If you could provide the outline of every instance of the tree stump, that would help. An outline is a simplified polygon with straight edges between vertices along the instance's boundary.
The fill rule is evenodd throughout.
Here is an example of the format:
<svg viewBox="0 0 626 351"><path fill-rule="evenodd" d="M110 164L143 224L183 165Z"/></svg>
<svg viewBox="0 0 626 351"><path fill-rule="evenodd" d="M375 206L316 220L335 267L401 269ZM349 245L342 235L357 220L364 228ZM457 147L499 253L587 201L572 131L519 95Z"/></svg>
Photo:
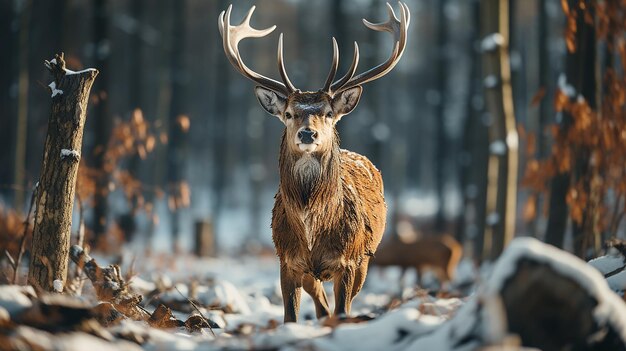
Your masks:
<svg viewBox="0 0 626 351"><path fill-rule="evenodd" d="M200 257L214 257L216 254L216 247L215 243L213 225L210 220L200 220L195 222L195 254Z"/></svg>
<svg viewBox="0 0 626 351"><path fill-rule="evenodd" d="M74 72L66 69L63 53L55 55L53 60L44 62L54 79L50 85L52 104L44 150L43 161L38 185L29 274L28 282L37 288L50 291L58 290L66 284L71 223L77 173L80 159L83 133L90 90L98 72L95 68Z"/></svg>

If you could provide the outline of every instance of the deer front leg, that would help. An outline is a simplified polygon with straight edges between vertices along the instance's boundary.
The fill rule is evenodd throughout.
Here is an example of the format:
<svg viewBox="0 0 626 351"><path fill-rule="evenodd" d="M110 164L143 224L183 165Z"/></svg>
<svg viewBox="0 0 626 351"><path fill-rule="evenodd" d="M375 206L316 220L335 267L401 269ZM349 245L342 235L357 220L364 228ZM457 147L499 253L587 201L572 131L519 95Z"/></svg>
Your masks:
<svg viewBox="0 0 626 351"><path fill-rule="evenodd" d="M335 304L334 315L346 315L350 313L352 292L354 283L355 275L354 267L348 265L344 270L336 275L334 281L334 286Z"/></svg>
<svg viewBox="0 0 626 351"><path fill-rule="evenodd" d="M281 289L284 305L284 322L297 322L299 312L302 281L302 275L297 274L293 270L288 268L283 262L280 268L280 279Z"/></svg>

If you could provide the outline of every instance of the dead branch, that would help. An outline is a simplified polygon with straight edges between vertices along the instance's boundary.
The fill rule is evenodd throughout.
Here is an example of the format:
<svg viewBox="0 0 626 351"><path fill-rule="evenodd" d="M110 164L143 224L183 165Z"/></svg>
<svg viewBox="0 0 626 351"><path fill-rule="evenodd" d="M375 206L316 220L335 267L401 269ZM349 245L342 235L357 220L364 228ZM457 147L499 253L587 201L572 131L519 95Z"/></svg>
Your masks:
<svg viewBox="0 0 626 351"><path fill-rule="evenodd" d="M118 265L109 265L105 267L99 266L96 261L87 254L81 247L75 245L70 248L70 257L74 263L81 267L83 271L91 281L95 289L98 299L105 302L110 302L118 311L135 320L148 320L151 315L139 305L142 300L142 296L138 294L131 292L127 284L122 276Z"/></svg>
<svg viewBox="0 0 626 351"><path fill-rule="evenodd" d="M17 283L19 267L25 251L25 245L28 232L29 222L30 224L30 218L34 205L36 195L38 188L38 182L34 188L32 192L30 200L29 209L26 217L24 221L24 231L22 237L20 241L20 248L17 259L15 263L14 273L13 278L13 284Z"/></svg>

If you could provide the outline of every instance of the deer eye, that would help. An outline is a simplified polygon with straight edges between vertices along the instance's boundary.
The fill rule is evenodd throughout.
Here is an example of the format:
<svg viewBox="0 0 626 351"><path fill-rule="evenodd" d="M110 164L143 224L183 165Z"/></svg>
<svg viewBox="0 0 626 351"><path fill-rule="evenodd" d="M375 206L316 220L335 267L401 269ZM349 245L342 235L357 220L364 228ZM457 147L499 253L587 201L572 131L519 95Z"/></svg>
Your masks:
<svg viewBox="0 0 626 351"><path fill-rule="evenodd" d="M291 119L292 117L292 115L288 112L286 112L285 115L286 119Z"/></svg>
<svg viewBox="0 0 626 351"><path fill-rule="evenodd" d="M333 117L333 113L331 112L327 112L326 117L328 118L332 118Z"/></svg>

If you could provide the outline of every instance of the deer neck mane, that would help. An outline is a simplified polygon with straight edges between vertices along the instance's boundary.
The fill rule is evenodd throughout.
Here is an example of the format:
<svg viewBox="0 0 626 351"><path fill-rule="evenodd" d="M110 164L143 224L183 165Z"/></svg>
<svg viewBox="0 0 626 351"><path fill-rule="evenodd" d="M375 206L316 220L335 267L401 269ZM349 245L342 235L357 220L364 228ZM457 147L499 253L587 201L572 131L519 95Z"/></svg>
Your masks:
<svg viewBox="0 0 626 351"><path fill-rule="evenodd" d="M280 178L280 192L287 202L297 205L300 209L304 209L310 204L312 199L319 197L328 201L337 195L341 190L341 165L339 139L335 132L330 150L310 153L306 154L297 153L290 150L287 145L286 135L284 132L282 139L280 150L279 162Z"/></svg>

